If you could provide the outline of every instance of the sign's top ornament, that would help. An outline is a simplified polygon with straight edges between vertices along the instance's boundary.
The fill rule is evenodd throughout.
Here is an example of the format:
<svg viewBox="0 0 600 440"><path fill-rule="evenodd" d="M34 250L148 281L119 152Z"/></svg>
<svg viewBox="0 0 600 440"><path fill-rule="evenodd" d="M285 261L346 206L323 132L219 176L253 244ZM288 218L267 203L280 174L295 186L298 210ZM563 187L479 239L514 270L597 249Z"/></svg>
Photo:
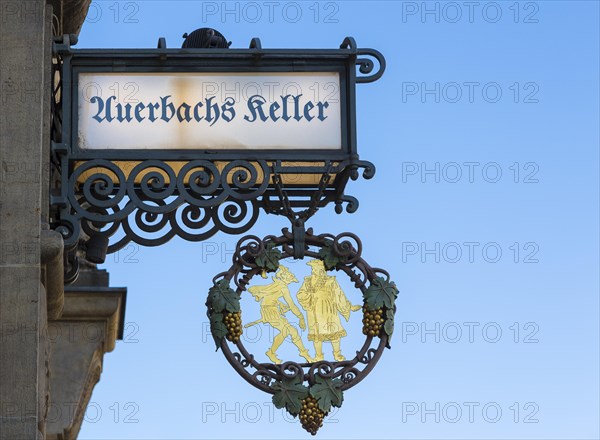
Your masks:
<svg viewBox="0 0 600 440"><path fill-rule="evenodd" d="M185 39L182 45L182 48L228 48L232 43L227 41L225 37L219 31L209 28L200 28L190 34L184 33L183 38Z"/></svg>

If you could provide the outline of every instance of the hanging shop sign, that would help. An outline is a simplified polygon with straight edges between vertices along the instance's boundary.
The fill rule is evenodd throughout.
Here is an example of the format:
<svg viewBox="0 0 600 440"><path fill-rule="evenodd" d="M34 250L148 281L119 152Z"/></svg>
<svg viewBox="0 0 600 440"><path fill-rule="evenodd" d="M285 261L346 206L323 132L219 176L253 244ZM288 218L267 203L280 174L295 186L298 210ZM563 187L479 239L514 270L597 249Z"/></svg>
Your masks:
<svg viewBox="0 0 600 440"><path fill-rule="evenodd" d="M163 38L156 49L72 50L70 35L55 40L50 185L52 227L63 235L65 246L65 282L72 282L77 276L81 256L93 263L102 263L107 253L116 252L132 242L146 246L159 246L176 236L189 241L203 241L217 233L240 234L254 226L260 210L288 218L293 226L278 236L246 236L238 242L230 269L214 277L206 303L214 341L236 371L253 386L272 395L274 405L299 418L304 428L314 435L331 409L342 405L345 393L369 374L388 345L393 332L398 290L385 270L370 266L362 257L362 242L354 233L316 235L305 223L330 202L337 213L357 211L358 199L344 193L348 182L362 176L369 180L376 172L373 164L359 158L356 142L355 85L379 80L385 69L385 58L374 49L358 49L353 38L346 38L338 49L262 49L259 39L253 39L249 49L231 49L222 35L211 29L200 29L187 36L182 49L167 49ZM253 353L244 344L244 331L266 325L275 336L263 353ZM356 337L349 337L360 317L363 340L355 347ZM241 313L245 297L254 300L255 312ZM299 261L309 272L303 279L297 271Z"/></svg>

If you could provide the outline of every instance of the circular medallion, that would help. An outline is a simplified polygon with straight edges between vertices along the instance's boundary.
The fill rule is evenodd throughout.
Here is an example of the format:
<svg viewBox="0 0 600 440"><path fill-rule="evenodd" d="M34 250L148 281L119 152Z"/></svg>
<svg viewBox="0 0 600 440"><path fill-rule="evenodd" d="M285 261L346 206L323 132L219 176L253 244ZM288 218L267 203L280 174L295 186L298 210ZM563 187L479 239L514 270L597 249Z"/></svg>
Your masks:
<svg viewBox="0 0 600 440"><path fill-rule="evenodd" d="M344 392L360 382L373 368L389 343L394 328L395 300L399 292L385 270L372 267L361 257L362 245L359 238L351 233L314 235L311 229L307 230L303 238L302 258L310 268L310 273L301 283L285 263L285 259L298 260L298 240L293 234L284 228L282 236L268 236L263 239L253 236L245 236L237 244L231 268L215 277L206 302L214 340L234 369L250 384L272 395L276 407L285 409L294 416L299 416L304 428L315 435L332 406L341 407ZM259 356L252 353L244 346L242 335L244 330L258 324L268 325L274 336L267 351ZM342 353L342 339L347 336L345 324L353 313L362 313L362 331L365 342L353 351L344 348L344 352L354 354L347 357ZM259 305L259 316L251 316L249 320L242 314L240 299L244 295L250 295ZM278 351L285 340L291 342L297 351L297 359L288 361L280 360ZM342 288L333 271L347 277L358 294L349 295ZM266 278L268 273L273 273L272 283L259 285L254 282ZM301 284L294 293L291 284Z"/></svg>

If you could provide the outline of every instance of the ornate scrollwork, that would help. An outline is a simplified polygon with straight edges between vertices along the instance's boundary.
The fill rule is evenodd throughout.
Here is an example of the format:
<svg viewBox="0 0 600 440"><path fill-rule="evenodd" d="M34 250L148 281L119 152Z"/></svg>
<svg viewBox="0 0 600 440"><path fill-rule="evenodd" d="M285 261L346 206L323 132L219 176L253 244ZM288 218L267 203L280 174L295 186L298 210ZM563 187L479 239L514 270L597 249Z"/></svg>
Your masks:
<svg viewBox="0 0 600 440"><path fill-rule="evenodd" d="M160 245L177 236L189 241L201 241L209 238L220 231L230 234L240 234L249 230L257 220L261 207L271 213L278 202L272 200L273 192L269 187L274 169L279 173L296 171L282 166L274 167L263 160L249 161L238 160L229 162L221 169L213 162L206 160L191 160L177 170L172 163L158 160L148 160L130 165L105 159L95 159L78 163L68 176L62 178L68 182L63 188L62 203L57 216L56 227L62 226L66 245L75 246L83 230L87 235L98 234L109 238L120 237L112 240L107 253L116 252L132 242L145 246L155 246ZM336 203L336 211L341 211L342 202L348 202L347 211L354 212L359 203L352 197L326 189L316 202L318 206L323 206L332 201ZM340 175L353 173L359 167L365 168L365 176L371 178L374 167L368 162L342 163L327 168Z"/></svg>
<svg viewBox="0 0 600 440"><path fill-rule="evenodd" d="M78 191L65 194L69 203L61 212L61 224L69 230L65 241L75 241L80 233L79 227L88 235L97 234L111 237L121 230L125 235L110 245L108 252L118 251L132 241L145 246L161 245L176 235L188 241L204 241L219 231L238 235L248 230L258 218L259 206L257 199L266 191L269 180L269 168L265 161L232 161L221 171L208 160L189 161L177 174L170 163L156 160L148 160L135 165L128 173L117 164L109 160L97 159L83 162L69 175L69 186ZM258 181L258 176L263 176L262 181Z"/></svg>

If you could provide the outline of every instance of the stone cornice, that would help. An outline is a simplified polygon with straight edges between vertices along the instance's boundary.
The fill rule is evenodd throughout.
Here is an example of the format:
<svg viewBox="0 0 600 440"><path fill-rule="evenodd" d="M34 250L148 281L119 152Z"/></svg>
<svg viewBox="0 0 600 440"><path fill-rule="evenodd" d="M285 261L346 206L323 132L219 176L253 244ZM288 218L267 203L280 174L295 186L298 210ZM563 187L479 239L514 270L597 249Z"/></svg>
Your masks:
<svg viewBox="0 0 600 440"><path fill-rule="evenodd" d="M54 15L58 18L61 23L62 29L58 29L58 34L79 34L79 33L87 15L91 0L48 0L47 3L53 6L54 11Z"/></svg>
<svg viewBox="0 0 600 440"><path fill-rule="evenodd" d="M122 339L123 335L125 310L126 296L127 289L123 288L76 286L65 286L65 300L63 312L60 321L105 321L105 352L109 352L113 350L117 339Z"/></svg>

